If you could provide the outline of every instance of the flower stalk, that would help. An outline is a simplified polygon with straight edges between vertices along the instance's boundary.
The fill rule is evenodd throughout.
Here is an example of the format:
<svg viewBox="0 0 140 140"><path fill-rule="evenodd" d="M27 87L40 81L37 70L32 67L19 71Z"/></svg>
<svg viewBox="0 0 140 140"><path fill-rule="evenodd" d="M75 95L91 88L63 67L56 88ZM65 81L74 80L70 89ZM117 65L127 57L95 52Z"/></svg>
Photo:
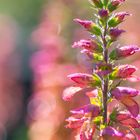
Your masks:
<svg viewBox="0 0 140 140"><path fill-rule="evenodd" d="M72 74L68 76L71 80L75 82L75 85L66 89L63 94L63 100L70 101L75 94L85 93L88 97L91 103L79 108L72 112L71 110L72 116L67 119L68 124L67 127L72 128L79 129L78 136L80 140L94 140L92 139L101 140L110 140L114 139L119 140L135 140L130 138L130 135L134 135L133 137L137 138L136 133L131 133L130 129L140 128L140 125L137 118L139 114L139 104L132 98L139 95L140 91L129 87L120 87L121 83L126 80L133 81L140 81L140 78L133 75L133 74L137 69L136 67L128 64L124 65L117 65L116 61L130 56L140 51L139 47L135 45L128 45L123 47L117 48L112 48L114 43L123 32L125 31L117 27L123 22L125 17L131 15L126 12L121 12L117 13L113 12L126 0L91 0L92 6L97 12L96 17L97 19L95 23L91 20L87 20L75 19L75 21L86 29L91 35L91 39L87 40L82 39L78 42L74 42L73 48L78 48L82 49L80 53L85 53L91 61L92 66L94 62L93 73L88 74L86 73L78 73ZM117 127L118 125L122 126L126 128L125 132L121 132L121 129ZM121 107L121 104L123 104L126 110L125 112ZM120 104L113 103L116 99ZM97 137L95 134L96 130L99 134ZM111 106L110 104L114 104Z"/></svg>

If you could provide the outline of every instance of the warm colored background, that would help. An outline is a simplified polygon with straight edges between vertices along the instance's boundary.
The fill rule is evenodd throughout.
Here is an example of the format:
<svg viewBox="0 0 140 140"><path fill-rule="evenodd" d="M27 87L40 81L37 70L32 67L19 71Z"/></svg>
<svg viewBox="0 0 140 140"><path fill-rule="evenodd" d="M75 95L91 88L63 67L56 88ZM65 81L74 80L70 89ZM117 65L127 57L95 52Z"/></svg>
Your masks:
<svg viewBox="0 0 140 140"><path fill-rule="evenodd" d="M84 95L78 96L70 102L67 103L62 100L62 93L63 89L71 84L65 75L75 72L91 71L92 70L90 65L78 51L71 48L72 43L77 40L84 38L88 38L89 36L85 30L73 22L73 18L78 17L84 19L88 19L92 18L94 13L91 9L87 0L0 0L0 140L73 140L74 133L64 127L66 123L64 121L66 117L68 117L70 109L76 106L81 106L79 105L84 104L89 101ZM134 44L140 44L140 1L138 0L127 0L127 1L121 9L132 12L133 16L128 18L129 19L121 25L128 31L119 39L121 45ZM123 63L132 63L140 68L140 53L132 57L124 60ZM140 89L139 83L135 83L134 86ZM140 75L140 71L136 74ZM125 83L129 85L131 84Z"/></svg>

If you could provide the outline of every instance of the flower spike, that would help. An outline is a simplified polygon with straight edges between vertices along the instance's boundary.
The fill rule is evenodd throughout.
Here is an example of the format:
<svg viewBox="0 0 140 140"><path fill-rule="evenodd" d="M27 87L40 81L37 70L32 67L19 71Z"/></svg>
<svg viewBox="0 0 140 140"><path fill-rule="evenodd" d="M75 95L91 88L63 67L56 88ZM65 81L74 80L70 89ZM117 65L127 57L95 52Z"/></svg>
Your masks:
<svg viewBox="0 0 140 140"><path fill-rule="evenodd" d="M118 39L125 30L119 28L118 26L124 21L126 17L132 15L127 12L115 12L116 9L126 1L124 0L89 0L93 9L96 11L95 17L95 21L89 20L73 19L78 23L86 29L90 34L91 38L87 40L83 39L73 44L72 48L78 48L83 53L87 55L87 60L93 66L90 73L78 73L67 75L76 85L71 87L66 88L63 93L63 99L66 101L70 101L75 94L80 94L82 93L87 96L82 98L81 102L84 100L83 98L89 98L89 103L81 107L71 110L72 115L66 120L69 123L65 126L77 130L77 136L75 140L129 140L140 139L135 130L135 128L140 128L139 115L139 105L134 98L140 95L140 91L136 89L129 87L122 87L121 85L125 80L133 82L140 82L140 77L133 75L137 68L132 65L126 64L120 65L118 60L126 58L140 51L139 47L135 45L129 45L120 47L116 47L112 48L114 45ZM123 105L123 108L118 106Z"/></svg>

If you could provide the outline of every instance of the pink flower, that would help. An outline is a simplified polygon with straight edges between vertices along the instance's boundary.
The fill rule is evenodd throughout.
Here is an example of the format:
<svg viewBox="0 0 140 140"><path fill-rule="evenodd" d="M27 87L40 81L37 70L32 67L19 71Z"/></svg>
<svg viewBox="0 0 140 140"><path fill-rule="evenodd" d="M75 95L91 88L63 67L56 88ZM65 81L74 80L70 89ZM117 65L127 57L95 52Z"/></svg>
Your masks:
<svg viewBox="0 0 140 140"><path fill-rule="evenodd" d="M91 91L95 89L91 88L84 88L73 86L74 87L69 87L64 90L63 93L63 100L68 101L70 101L75 94L78 94L91 92ZM87 95L88 94L86 94L86 95Z"/></svg>
<svg viewBox="0 0 140 140"><path fill-rule="evenodd" d="M91 114L91 117L97 117L99 115L100 111L99 107L95 105L89 104L87 105L86 105L82 107L69 111L74 114L82 114L83 115L89 113Z"/></svg>
<svg viewBox="0 0 140 140"><path fill-rule="evenodd" d="M68 101L70 101L73 96L77 93L81 91L83 89L80 87L70 87L66 88L63 92L63 100Z"/></svg>
<svg viewBox="0 0 140 140"><path fill-rule="evenodd" d="M80 24L85 28L88 30L91 30L92 28L95 24L94 22L87 20L74 19L74 21L78 22Z"/></svg>
<svg viewBox="0 0 140 140"><path fill-rule="evenodd" d="M116 28L112 28L110 31L110 35L112 40L115 41L121 34L125 32L126 31Z"/></svg>
<svg viewBox="0 0 140 140"><path fill-rule="evenodd" d="M88 87L86 86L90 87L91 85L91 87L96 85L99 84L99 81L96 81L93 76L93 75L88 74L84 73L74 73L76 74L71 74L67 76L81 87Z"/></svg>
<svg viewBox="0 0 140 140"><path fill-rule="evenodd" d="M116 121L125 126L131 126L133 128L139 128L140 126L140 125L137 120L130 115L131 114L125 113L119 113L118 115L117 113L116 120Z"/></svg>
<svg viewBox="0 0 140 140"><path fill-rule="evenodd" d="M113 53L110 54L110 58L116 60L124 58L130 56L139 51L140 51L140 48L135 45L128 45L130 46L126 46L118 48L117 48L111 52Z"/></svg>
<svg viewBox="0 0 140 140"><path fill-rule="evenodd" d="M129 65L121 65L117 67L117 71L115 75L116 78L127 78L131 76L137 69L135 66Z"/></svg>
<svg viewBox="0 0 140 140"><path fill-rule="evenodd" d="M112 6L116 7L120 5L122 3L126 1L124 0L112 0L111 5L112 3Z"/></svg>
<svg viewBox="0 0 140 140"><path fill-rule="evenodd" d="M138 95L139 93L139 91L135 89L127 87L118 87L114 89L111 93L113 96L123 104L126 106L126 107L135 118L139 113L139 107L137 103L132 97L134 97Z"/></svg>
<svg viewBox="0 0 140 140"><path fill-rule="evenodd" d="M75 48L81 48L85 50L90 53L91 52L97 52L95 51L99 52L100 51L101 53L102 49L95 41L91 40L81 40L79 41L74 43L72 47Z"/></svg>
<svg viewBox="0 0 140 140"><path fill-rule="evenodd" d="M100 112L100 108L97 106L91 104L87 104L89 105L86 105L77 109L72 110L71 112L73 115L66 120L68 122L68 126L67 124L66 127L71 128L80 128L80 132L79 137L80 135L80 140L92 140L93 135L95 130L95 124L93 124L93 118L98 116Z"/></svg>
<svg viewBox="0 0 140 140"><path fill-rule="evenodd" d="M94 23L94 22L87 20L86 20L75 19L73 20L77 22L90 32L93 34L97 35L98 36L102 34L102 32L99 26Z"/></svg>
<svg viewBox="0 0 140 140"><path fill-rule="evenodd" d="M116 13L115 16L115 17L119 23L122 22L123 22L123 21L125 17L125 16L129 16L130 14L127 12L118 12L120 13Z"/></svg>

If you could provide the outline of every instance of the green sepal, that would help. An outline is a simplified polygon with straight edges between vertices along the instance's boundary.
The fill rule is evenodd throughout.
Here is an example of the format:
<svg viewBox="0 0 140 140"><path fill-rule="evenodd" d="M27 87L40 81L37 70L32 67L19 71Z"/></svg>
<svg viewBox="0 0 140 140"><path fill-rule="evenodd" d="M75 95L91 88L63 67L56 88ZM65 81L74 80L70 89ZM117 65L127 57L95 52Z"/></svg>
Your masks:
<svg viewBox="0 0 140 140"><path fill-rule="evenodd" d="M112 60L117 60L117 54L116 50L114 50L110 53L109 58Z"/></svg>
<svg viewBox="0 0 140 140"><path fill-rule="evenodd" d="M100 77L96 74L95 73L91 76L93 76L93 80L95 81L94 85L96 86L100 86L101 85L101 81Z"/></svg>
<svg viewBox="0 0 140 140"><path fill-rule="evenodd" d="M90 97L90 103L94 105L100 106L100 102L98 98L96 97Z"/></svg>
<svg viewBox="0 0 140 140"><path fill-rule="evenodd" d="M108 9L111 13L112 12L117 9L117 6L113 6L111 2L108 4Z"/></svg>
<svg viewBox="0 0 140 140"><path fill-rule="evenodd" d="M101 28L97 25L93 25L90 30L91 33L95 35L100 36L102 33Z"/></svg>
<svg viewBox="0 0 140 140"><path fill-rule="evenodd" d="M103 55L98 53L93 53L93 57L94 61L103 61Z"/></svg>
<svg viewBox="0 0 140 140"><path fill-rule="evenodd" d="M99 116L95 117L93 121L95 125L96 124L98 127L103 121L103 116Z"/></svg>
<svg viewBox="0 0 140 140"><path fill-rule="evenodd" d="M118 69L116 67L111 74L109 76L110 80L114 80L116 78L118 71Z"/></svg>
<svg viewBox="0 0 140 140"><path fill-rule="evenodd" d="M103 0L103 4L106 8L107 7L109 0Z"/></svg>
<svg viewBox="0 0 140 140"><path fill-rule="evenodd" d="M115 121L116 119L117 114L118 112L116 108L115 108L110 115L111 116L109 116L111 121Z"/></svg>
<svg viewBox="0 0 140 140"><path fill-rule="evenodd" d="M99 8L103 8L103 4L101 0L91 0L93 3L95 7Z"/></svg>
<svg viewBox="0 0 140 140"><path fill-rule="evenodd" d="M108 22L109 27L115 27L120 23L117 18L113 17L114 18L111 18Z"/></svg>

